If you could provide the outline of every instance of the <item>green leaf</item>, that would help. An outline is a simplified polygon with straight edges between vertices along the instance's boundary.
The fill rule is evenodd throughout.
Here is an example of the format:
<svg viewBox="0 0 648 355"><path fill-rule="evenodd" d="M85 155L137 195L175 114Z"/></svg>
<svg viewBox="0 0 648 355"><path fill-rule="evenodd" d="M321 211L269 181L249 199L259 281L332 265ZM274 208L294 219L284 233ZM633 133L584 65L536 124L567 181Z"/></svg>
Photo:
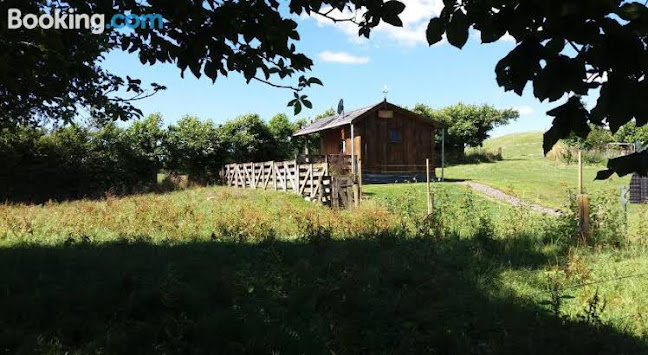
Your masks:
<svg viewBox="0 0 648 355"><path fill-rule="evenodd" d="M545 49L553 55L556 55L560 53L564 49L565 45L565 40L561 38L553 38L546 43L545 48Z"/></svg>
<svg viewBox="0 0 648 355"><path fill-rule="evenodd" d="M294 115L296 115L300 113L302 109L302 107L301 102L297 101L294 105Z"/></svg>
<svg viewBox="0 0 648 355"><path fill-rule="evenodd" d="M386 14L382 16L383 21L396 27L402 27L403 25L402 20L397 16L399 15L391 14Z"/></svg>
<svg viewBox="0 0 648 355"><path fill-rule="evenodd" d="M582 138L586 138L591 130L590 126L588 125L589 113L584 107L579 97L575 96L569 99L567 103L547 112L547 115L555 117L552 123L552 127L548 131L544 133L543 140L543 144L544 154L547 154L553 147L557 141L568 137L572 132Z"/></svg>
<svg viewBox="0 0 648 355"><path fill-rule="evenodd" d="M614 174L614 170L610 169L605 169L607 170L602 170L597 172L597 174L595 178L595 180L605 180L607 179Z"/></svg>
<svg viewBox="0 0 648 355"><path fill-rule="evenodd" d="M636 173L643 176L648 176L648 150L644 150L644 151L631 154L612 159L609 160L607 166L609 170L614 172L621 177L632 173ZM604 171L598 173L596 179L599 179L599 176L607 178L608 172L604 170Z"/></svg>
<svg viewBox="0 0 648 355"><path fill-rule="evenodd" d="M482 43L492 43L497 41L503 37L506 33L506 29L496 27L494 23L487 23L481 25L480 29L481 39Z"/></svg>
<svg viewBox="0 0 648 355"><path fill-rule="evenodd" d="M123 39L122 37L121 49L124 51L126 51L128 48L130 44L130 40L129 37L124 37Z"/></svg>
<svg viewBox="0 0 648 355"><path fill-rule="evenodd" d="M470 24L467 17L461 10L457 10L453 15L451 20L447 27L447 38L449 43L454 46L460 49L465 45L468 39L469 33L469 28Z"/></svg>
<svg viewBox="0 0 648 355"><path fill-rule="evenodd" d="M621 6L617 12L618 16L627 21L631 21L641 19L642 16L646 16L648 9L642 4L635 2L630 3L626 3Z"/></svg>
<svg viewBox="0 0 648 355"><path fill-rule="evenodd" d="M312 104L309 100L305 99L302 100L303 105L309 109L312 109Z"/></svg>
<svg viewBox="0 0 648 355"><path fill-rule="evenodd" d="M323 84L321 80L315 77L312 77L308 79L308 83L311 84L316 84L322 86L323 86Z"/></svg>
<svg viewBox="0 0 648 355"><path fill-rule="evenodd" d="M442 40L442 36L445 30L445 22L440 18L432 18L429 23L426 32L426 37L429 44L430 45L436 44Z"/></svg>
<svg viewBox="0 0 648 355"><path fill-rule="evenodd" d="M189 68L196 78L200 78L201 76L201 63L198 61L194 61L189 64Z"/></svg>
<svg viewBox="0 0 648 355"><path fill-rule="evenodd" d="M405 8L405 5L399 1L393 0L386 2L383 6L383 11L386 13L390 13L398 15L399 14L403 12Z"/></svg>
<svg viewBox="0 0 648 355"><path fill-rule="evenodd" d="M216 79L218 74L218 71L216 66L215 63L210 60L208 60L205 65L204 70L205 75L213 81L211 82L215 82Z"/></svg>
<svg viewBox="0 0 648 355"><path fill-rule="evenodd" d="M507 91L512 90L521 96L527 83L527 82L533 78L537 71L541 69L539 62L542 58L543 47L537 40L531 39L526 39L520 43L505 57L498 62L495 69L497 77L497 83Z"/></svg>

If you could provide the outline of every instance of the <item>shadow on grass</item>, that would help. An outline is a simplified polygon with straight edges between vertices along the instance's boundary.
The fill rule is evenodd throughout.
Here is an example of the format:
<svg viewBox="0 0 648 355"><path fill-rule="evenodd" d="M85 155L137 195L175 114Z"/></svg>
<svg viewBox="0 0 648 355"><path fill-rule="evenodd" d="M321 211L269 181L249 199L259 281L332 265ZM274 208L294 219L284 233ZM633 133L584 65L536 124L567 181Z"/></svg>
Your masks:
<svg viewBox="0 0 648 355"><path fill-rule="evenodd" d="M307 243L274 241L255 245L219 242L197 242L160 246L143 243L77 244L67 247L26 246L0 249L0 343L4 352L41 353L45 352L170 353L333 353L598 353L647 353L646 343L611 328L558 319L536 304L516 297L500 284L499 273L505 268L540 268L548 259L526 243L452 239L441 242L428 240L338 241Z"/></svg>

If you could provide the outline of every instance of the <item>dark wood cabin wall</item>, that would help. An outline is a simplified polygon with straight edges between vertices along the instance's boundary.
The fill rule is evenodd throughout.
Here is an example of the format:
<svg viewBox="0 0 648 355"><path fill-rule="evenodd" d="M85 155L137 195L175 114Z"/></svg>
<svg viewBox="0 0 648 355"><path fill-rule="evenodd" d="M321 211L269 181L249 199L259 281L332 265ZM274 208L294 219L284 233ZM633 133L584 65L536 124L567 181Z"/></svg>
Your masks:
<svg viewBox="0 0 648 355"><path fill-rule="evenodd" d="M372 172L393 172L397 171L412 172L425 171L425 159L430 158L433 166L435 165L434 140L435 131L434 127L410 116L395 112L393 118L379 118L378 113L374 112L361 121L363 125L363 141L366 146L362 148L365 153L363 161L363 169ZM390 129L399 129L401 137L401 142L389 142Z"/></svg>
<svg viewBox="0 0 648 355"><path fill-rule="evenodd" d="M321 154L340 154L339 147L339 143L342 137L341 129L333 129L321 132Z"/></svg>
<svg viewBox="0 0 648 355"><path fill-rule="evenodd" d="M425 158L430 158L432 167L437 165L434 140L435 128L431 125L423 122L411 115L394 111L394 118L379 118L376 110L355 124L354 130L355 135L356 153L362 161L363 171L372 172L425 172ZM340 140L345 139L346 154L351 154L350 125L345 126L321 132L321 148L322 154L340 154ZM389 129L399 129L401 133L401 142L389 142Z"/></svg>
<svg viewBox="0 0 648 355"><path fill-rule="evenodd" d="M362 134L363 126L361 123L354 123L355 153L358 157L358 159L363 159L362 152L362 142L361 138ZM343 134L345 141L345 145L346 149L345 154L350 155L351 153L351 138L350 125L346 125L343 130Z"/></svg>

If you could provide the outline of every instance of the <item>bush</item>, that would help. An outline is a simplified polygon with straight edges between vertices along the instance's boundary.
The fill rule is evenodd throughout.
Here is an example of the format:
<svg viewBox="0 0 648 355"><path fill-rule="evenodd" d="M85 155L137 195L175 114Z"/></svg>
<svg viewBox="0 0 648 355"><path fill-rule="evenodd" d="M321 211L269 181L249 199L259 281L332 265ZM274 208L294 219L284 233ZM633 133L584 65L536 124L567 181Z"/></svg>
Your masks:
<svg viewBox="0 0 648 355"><path fill-rule="evenodd" d="M215 181L225 159L225 152L220 139L218 131L211 121L201 122L198 118L186 116L170 127L163 143L165 155L165 168L170 171L188 174L190 183L201 184Z"/></svg>
<svg viewBox="0 0 648 355"><path fill-rule="evenodd" d="M583 163L590 164L602 164L607 161L607 158L601 152L597 151L586 151L582 152L582 157Z"/></svg>
<svg viewBox="0 0 648 355"><path fill-rule="evenodd" d="M616 195L612 194L593 195L590 203L591 231L592 243L598 245L602 245L618 247L622 246L627 240L624 231L624 220L623 211Z"/></svg>
<svg viewBox="0 0 648 355"><path fill-rule="evenodd" d="M28 127L18 127L2 130L0 137L0 160L6 163L6 168L0 172L0 200L31 202L43 202L51 199L58 200L101 197L108 190L119 194L137 192L156 184L156 175L161 166L159 155L159 135L161 131L159 119L147 119L133 124L127 131L112 123L93 129L77 126L69 126L53 130L49 132L43 129Z"/></svg>
<svg viewBox="0 0 648 355"><path fill-rule="evenodd" d="M276 115L268 125L257 115L245 115L218 127L210 121L202 121L195 117L185 117L166 129L162 128L162 115L154 114L140 120L134 121L126 128L122 128L113 122L81 126L73 124L50 130L40 128L20 126L0 129L0 160L2 167L0 174L0 200L30 202L101 197L106 193L125 194L148 190L157 183L157 174L163 167L169 174L162 186L176 188L186 184L174 181L181 175L188 175L188 184L205 184L215 182L222 167L227 162L244 162L293 159L298 143L291 140L292 132L297 128L283 115Z"/></svg>

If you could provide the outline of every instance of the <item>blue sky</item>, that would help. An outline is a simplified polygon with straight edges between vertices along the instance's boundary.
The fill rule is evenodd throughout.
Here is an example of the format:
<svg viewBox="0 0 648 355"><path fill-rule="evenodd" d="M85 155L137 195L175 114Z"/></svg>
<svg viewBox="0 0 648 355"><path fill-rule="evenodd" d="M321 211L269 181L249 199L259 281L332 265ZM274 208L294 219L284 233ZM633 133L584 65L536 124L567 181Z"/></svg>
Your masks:
<svg viewBox="0 0 648 355"><path fill-rule="evenodd" d="M459 102L480 104L485 103L501 108L517 108L522 115L516 122L496 129L493 136L516 132L548 129L552 121L544 113L559 103L540 103L533 96L529 85L522 98L511 92L506 93L496 85L494 70L496 63L514 47L514 42L507 37L494 44L480 44L477 33L472 33L469 42L461 51L444 42L431 47L425 42L425 28L430 18L439 11L441 0L408 0L406 9L402 16L404 28L397 28L384 24L375 29L370 40L360 39L352 23L335 24L321 17L296 17L301 38L296 47L314 60L313 71L306 75L319 77L324 83L324 87L314 86L306 92L313 104L313 110L304 110L300 116L313 116L337 104L342 97L348 110L369 105L382 100L384 86L389 87L388 100L394 104L410 107L419 102L438 108ZM146 114L159 112L163 114L166 123L172 123L184 115L193 115L219 123L246 113L257 113L266 120L278 113L287 113L293 120L292 110L285 105L293 97L292 92L253 82L247 85L241 75L233 74L226 78L220 76L215 84L205 77L197 79L187 70L183 79L178 68L173 65L141 65L136 55L116 52L108 54L103 66L115 73L140 78L146 83L155 82L165 85L168 89L136 104Z"/></svg>

